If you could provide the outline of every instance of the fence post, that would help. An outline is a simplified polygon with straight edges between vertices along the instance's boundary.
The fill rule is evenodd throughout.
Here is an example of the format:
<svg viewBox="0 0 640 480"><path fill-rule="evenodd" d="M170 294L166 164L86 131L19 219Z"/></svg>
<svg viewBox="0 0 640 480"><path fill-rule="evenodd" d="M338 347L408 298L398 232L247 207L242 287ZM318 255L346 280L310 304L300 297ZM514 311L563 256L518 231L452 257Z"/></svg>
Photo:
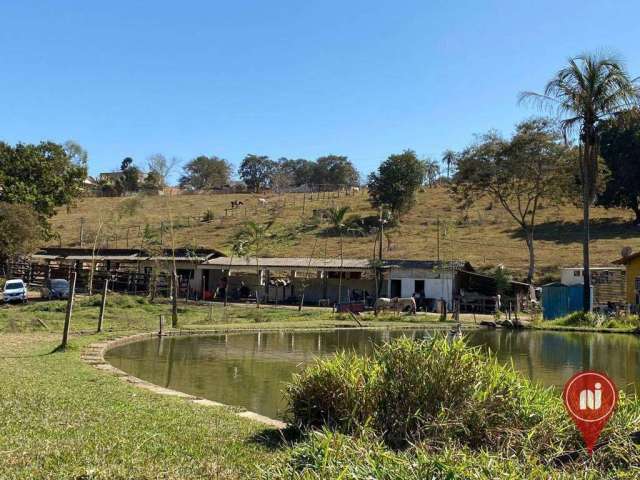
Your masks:
<svg viewBox="0 0 640 480"><path fill-rule="evenodd" d="M100 308L98 324L97 333L101 333L102 332L106 303L108 286L109 280L105 277Z"/></svg>
<svg viewBox="0 0 640 480"><path fill-rule="evenodd" d="M162 336L163 334L164 316L165 315L159 315L159 336Z"/></svg>
<svg viewBox="0 0 640 480"><path fill-rule="evenodd" d="M178 325L178 308L177 303L178 299L179 283L177 273L172 273L173 294L172 303L172 328L176 328Z"/></svg>
<svg viewBox="0 0 640 480"><path fill-rule="evenodd" d="M59 348L61 349L65 349L68 343L68 337L69 333L73 307L75 292L77 274L74 270L71 275L71 281L68 299L64 324L63 331L63 335L61 344Z"/></svg>

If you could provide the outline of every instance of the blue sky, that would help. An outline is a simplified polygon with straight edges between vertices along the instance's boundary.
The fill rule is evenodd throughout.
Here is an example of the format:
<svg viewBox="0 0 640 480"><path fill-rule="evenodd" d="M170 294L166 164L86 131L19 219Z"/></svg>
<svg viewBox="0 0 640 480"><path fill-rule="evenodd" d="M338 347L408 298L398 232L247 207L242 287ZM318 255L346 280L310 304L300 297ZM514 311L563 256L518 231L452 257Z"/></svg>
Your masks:
<svg viewBox="0 0 640 480"><path fill-rule="evenodd" d="M444 148L462 149L477 134L492 128L508 133L516 122L536 112L516 104L517 93L523 90L539 90L569 56L598 49L617 52L626 62L631 75L640 75L639 33L640 1L577 0L524 2L515 0L459 1L230 1L37 1L4 2L0 10L0 139L8 142L75 139L89 151L91 173L118 168L121 159L130 155L143 168L149 155L157 152L186 161L199 154L218 155L238 165L245 153L313 159L324 154L346 154L365 175L389 155L411 147L421 155L439 158Z"/></svg>

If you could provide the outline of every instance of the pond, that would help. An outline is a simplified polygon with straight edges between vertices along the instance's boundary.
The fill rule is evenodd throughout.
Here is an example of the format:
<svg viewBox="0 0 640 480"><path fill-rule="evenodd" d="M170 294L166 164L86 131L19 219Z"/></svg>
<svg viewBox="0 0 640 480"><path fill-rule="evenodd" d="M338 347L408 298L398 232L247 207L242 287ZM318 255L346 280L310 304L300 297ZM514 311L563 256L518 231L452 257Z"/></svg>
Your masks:
<svg viewBox="0 0 640 480"><path fill-rule="evenodd" d="M182 337L163 337L124 345L107 352L106 359L119 369L155 384L231 405L236 405L272 418L284 418L287 406L282 392L286 382L307 363L319 356L330 355L339 350L350 349L365 354L370 353L375 345L404 335L414 338L428 338L434 330L384 330L344 329L318 332L260 332ZM502 362L513 362L515 368L532 379L546 386L562 387L573 373L587 369L602 370L612 377L619 387L631 391L635 390L635 382L640 380L640 338L633 335L539 331L500 330L474 330L466 334L469 344L489 347Z"/></svg>

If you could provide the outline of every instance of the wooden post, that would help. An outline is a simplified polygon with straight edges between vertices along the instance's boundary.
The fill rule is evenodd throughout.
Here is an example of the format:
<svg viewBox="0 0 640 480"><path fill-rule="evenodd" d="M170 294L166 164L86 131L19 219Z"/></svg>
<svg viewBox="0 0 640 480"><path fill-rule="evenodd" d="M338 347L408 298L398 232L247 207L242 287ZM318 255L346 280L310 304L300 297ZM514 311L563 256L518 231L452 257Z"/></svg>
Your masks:
<svg viewBox="0 0 640 480"><path fill-rule="evenodd" d="M98 333L102 332L106 303L108 287L109 280L105 277L100 308L97 332Z"/></svg>
<svg viewBox="0 0 640 480"><path fill-rule="evenodd" d="M163 334L164 319L164 315L159 315L159 336L162 336Z"/></svg>
<svg viewBox="0 0 640 480"><path fill-rule="evenodd" d="M77 274L74 270L71 275L71 281L68 300L67 305L65 318L63 330L63 335L61 344L59 348L64 349L67 347L73 306L75 294L75 290Z"/></svg>
<svg viewBox="0 0 640 480"><path fill-rule="evenodd" d="M302 209L302 215L304 215L305 211L306 195L307 194L303 192L303 196Z"/></svg>
<svg viewBox="0 0 640 480"><path fill-rule="evenodd" d="M84 245L84 231L85 219L86 218L82 217L80 219L80 247L82 248Z"/></svg>
<svg viewBox="0 0 640 480"><path fill-rule="evenodd" d="M213 301L211 301L209 305L208 321L211 322L213 321Z"/></svg>

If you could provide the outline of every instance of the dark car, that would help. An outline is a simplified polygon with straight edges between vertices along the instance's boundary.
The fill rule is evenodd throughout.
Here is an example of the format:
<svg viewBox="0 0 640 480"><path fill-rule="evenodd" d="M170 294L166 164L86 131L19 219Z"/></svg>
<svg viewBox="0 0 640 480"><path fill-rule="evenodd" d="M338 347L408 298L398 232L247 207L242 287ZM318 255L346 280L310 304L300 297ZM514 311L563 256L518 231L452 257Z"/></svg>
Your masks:
<svg viewBox="0 0 640 480"><path fill-rule="evenodd" d="M69 295L69 282L65 279L49 279L46 284L42 291L42 297L48 299L67 299Z"/></svg>

